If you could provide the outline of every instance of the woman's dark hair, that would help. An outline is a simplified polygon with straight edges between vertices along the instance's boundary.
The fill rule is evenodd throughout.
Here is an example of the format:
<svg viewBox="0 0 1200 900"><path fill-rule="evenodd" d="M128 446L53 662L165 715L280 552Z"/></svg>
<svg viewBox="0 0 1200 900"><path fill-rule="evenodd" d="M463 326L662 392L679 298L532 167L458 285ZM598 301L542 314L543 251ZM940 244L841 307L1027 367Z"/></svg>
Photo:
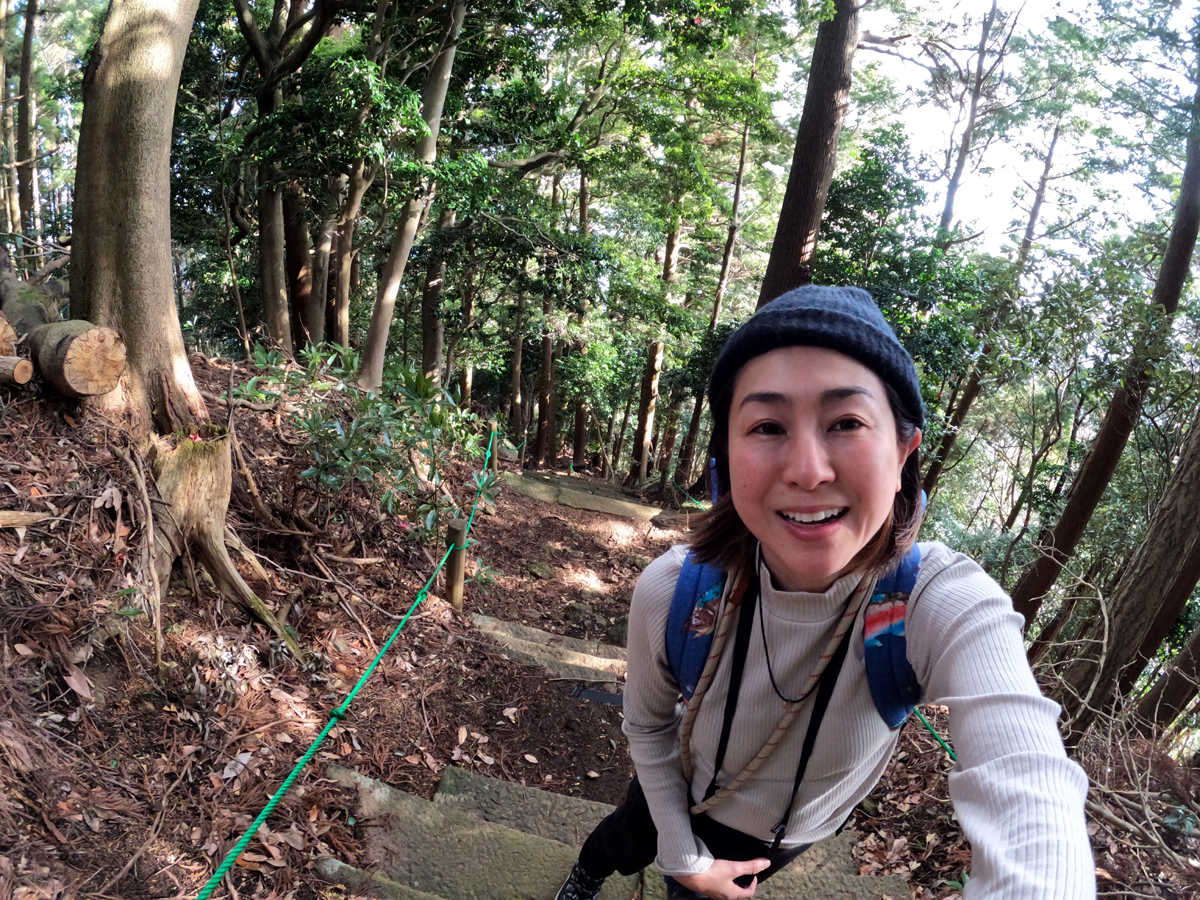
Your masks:
<svg viewBox="0 0 1200 900"><path fill-rule="evenodd" d="M729 570L744 564L751 565L757 540L742 521L735 508L730 493L728 449L728 421L735 377L722 386L711 398L714 427L708 455L715 460L720 498L700 519L690 548L698 561ZM901 473L901 488L896 494L891 511L878 532L851 561L851 569L863 571L867 577L878 576L888 571L911 550L920 529L923 505L918 453L913 451L905 461ZM905 410L897 393L889 383L882 381L896 425L897 439L901 446L907 445L914 437L919 424Z"/></svg>

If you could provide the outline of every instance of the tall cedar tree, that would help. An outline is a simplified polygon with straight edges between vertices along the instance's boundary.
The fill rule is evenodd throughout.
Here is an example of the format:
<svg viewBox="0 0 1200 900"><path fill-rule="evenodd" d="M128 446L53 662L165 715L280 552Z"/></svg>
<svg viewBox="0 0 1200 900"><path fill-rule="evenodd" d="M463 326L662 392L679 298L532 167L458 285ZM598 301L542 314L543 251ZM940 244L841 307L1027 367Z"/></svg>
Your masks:
<svg viewBox="0 0 1200 900"><path fill-rule="evenodd" d="M812 264L820 223L835 168L838 141L850 97L853 61L858 39L859 3L854 0L834 0L835 16L819 25L794 155L779 220L758 301L759 308L787 291L812 281Z"/></svg>

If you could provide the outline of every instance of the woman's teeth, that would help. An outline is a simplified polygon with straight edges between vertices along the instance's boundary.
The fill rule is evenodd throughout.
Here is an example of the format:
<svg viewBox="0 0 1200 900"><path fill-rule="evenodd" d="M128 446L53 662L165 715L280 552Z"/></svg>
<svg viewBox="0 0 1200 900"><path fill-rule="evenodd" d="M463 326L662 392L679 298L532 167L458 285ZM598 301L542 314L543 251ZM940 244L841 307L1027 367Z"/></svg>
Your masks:
<svg viewBox="0 0 1200 900"><path fill-rule="evenodd" d="M826 520L838 517L845 512L848 508L843 507L841 508L834 508L813 513L781 512L782 516L794 522L809 524L822 522Z"/></svg>

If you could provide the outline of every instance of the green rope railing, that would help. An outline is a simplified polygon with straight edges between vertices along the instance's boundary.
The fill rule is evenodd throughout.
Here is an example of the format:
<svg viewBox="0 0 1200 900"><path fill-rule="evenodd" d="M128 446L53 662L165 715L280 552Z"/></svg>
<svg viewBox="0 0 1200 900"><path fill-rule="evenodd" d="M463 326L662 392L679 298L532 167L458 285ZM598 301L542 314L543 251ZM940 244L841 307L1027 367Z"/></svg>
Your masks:
<svg viewBox="0 0 1200 900"><path fill-rule="evenodd" d="M686 498L681 505L685 505L690 504L701 510L704 510L704 506L689 495L687 489L678 484L672 477L671 482L684 496Z"/></svg>
<svg viewBox="0 0 1200 900"><path fill-rule="evenodd" d="M918 707L913 709L920 720L948 754L953 761L957 762L957 757L954 751L945 741L923 715Z"/></svg>
<svg viewBox="0 0 1200 900"><path fill-rule="evenodd" d="M415 597L407 612L343 701L329 713L331 718L241 838L227 855L197 896L195 900L207 900L252 840L259 827L263 824L285 795L323 743L330 732L346 714L351 704L381 662L415 610L427 596L434 580L446 563L451 552L456 549L465 550L469 533L483 488L487 482L486 477L481 478L464 534L463 546L450 545L427 581ZM493 443L497 433L491 432L483 467L485 473L490 461Z"/></svg>

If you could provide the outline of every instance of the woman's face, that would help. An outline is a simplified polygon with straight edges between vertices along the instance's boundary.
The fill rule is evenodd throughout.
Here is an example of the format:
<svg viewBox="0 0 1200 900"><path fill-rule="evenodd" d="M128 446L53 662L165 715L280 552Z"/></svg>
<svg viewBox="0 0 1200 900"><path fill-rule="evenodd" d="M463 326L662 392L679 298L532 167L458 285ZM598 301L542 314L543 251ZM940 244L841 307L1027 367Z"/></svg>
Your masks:
<svg viewBox="0 0 1200 900"><path fill-rule="evenodd" d="M849 570L850 562L881 528L900 488L902 464L921 441L919 430L909 444L901 446L883 383L871 370L846 355L828 349L796 346L777 349L752 359L738 373L729 418L729 466L732 500L741 519L762 544L764 558L779 587L785 590L824 591Z"/></svg>

